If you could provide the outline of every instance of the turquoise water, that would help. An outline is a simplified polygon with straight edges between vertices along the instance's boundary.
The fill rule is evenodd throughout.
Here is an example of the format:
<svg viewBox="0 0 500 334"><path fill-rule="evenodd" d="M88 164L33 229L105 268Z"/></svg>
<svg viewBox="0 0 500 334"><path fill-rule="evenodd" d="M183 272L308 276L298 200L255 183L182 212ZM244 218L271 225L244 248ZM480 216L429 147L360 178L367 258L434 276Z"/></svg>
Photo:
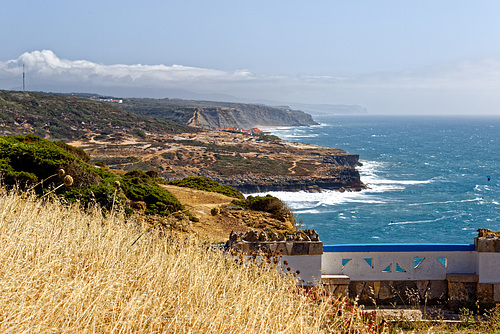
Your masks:
<svg viewBox="0 0 500 334"><path fill-rule="evenodd" d="M484 227L500 231L500 117L483 118L465 117L407 117L365 116L343 116L315 117L321 126L272 129L273 133L284 139L344 149L350 153L359 154L362 165L359 169L362 181L371 188L358 193L326 191L319 193L306 193L274 192L270 193L286 201L303 223L303 227L317 229L324 244L351 243L388 243L397 242L420 243L472 243L477 229Z"/></svg>

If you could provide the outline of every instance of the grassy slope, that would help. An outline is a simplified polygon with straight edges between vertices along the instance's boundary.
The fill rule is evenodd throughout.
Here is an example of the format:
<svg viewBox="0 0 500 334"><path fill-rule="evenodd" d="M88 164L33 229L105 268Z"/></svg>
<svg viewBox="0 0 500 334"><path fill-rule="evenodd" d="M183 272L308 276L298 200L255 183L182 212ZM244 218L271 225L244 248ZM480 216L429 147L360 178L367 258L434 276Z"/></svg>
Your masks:
<svg viewBox="0 0 500 334"><path fill-rule="evenodd" d="M143 136L145 132L162 133L196 132L196 129L165 120L161 120L139 115L119 109L111 105L86 99L82 99L38 93L0 90L0 134L25 134L30 133L45 137L70 140L82 138L91 134L105 135L119 132Z"/></svg>
<svg viewBox="0 0 500 334"><path fill-rule="evenodd" d="M84 215L76 206L66 207L6 193L0 190L0 243L0 332L49 332L72 333L94 332L119 333L314 333L329 332L328 327L337 331L351 323L352 329L366 328L361 323L359 309L349 310L339 303L333 309L330 303L315 303L310 296L297 293L296 282L293 276L282 276L270 267L240 264L220 251L207 249L191 239L182 239L152 229L134 242L141 234L140 225L132 221L124 222L123 217L115 214L104 217L98 210ZM344 309L343 316L328 320L327 314L337 314L340 308Z"/></svg>

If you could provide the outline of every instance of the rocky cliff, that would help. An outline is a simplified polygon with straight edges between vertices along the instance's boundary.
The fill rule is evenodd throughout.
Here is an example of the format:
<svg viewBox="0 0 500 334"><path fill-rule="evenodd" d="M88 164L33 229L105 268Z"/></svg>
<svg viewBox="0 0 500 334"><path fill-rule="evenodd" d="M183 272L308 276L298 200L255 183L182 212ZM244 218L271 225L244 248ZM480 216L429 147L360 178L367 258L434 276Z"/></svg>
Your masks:
<svg viewBox="0 0 500 334"><path fill-rule="evenodd" d="M342 150L280 140L276 138L215 131L204 131L204 132L162 137L150 138L150 145L139 143L131 145L129 141L123 145L105 146L101 144L86 149L96 161L102 160L113 168L122 169L127 171L137 169L153 169L168 180L180 179L186 176L205 176L222 184L231 186L245 193L276 191L304 191L317 192L323 189L357 191L365 187L356 168L359 164L358 155L350 154ZM128 155L137 158L137 160L126 159Z"/></svg>
<svg viewBox="0 0 500 334"><path fill-rule="evenodd" d="M308 177L310 178L287 176L243 176L228 178L221 178L213 177L216 181L233 187L244 193L263 193L273 191L287 191L294 192L298 191L315 192L320 192L325 189L331 190L348 191L360 191L366 187L360 182L359 173L354 170L343 171L338 177Z"/></svg>
<svg viewBox="0 0 500 334"><path fill-rule="evenodd" d="M359 191L365 188L365 185L361 182L359 173L355 168L360 165L358 155L345 153L345 154L340 153L336 155L316 155L318 172L314 174L311 170L306 178L303 173L293 173L277 175L267 175L251 174L228 177L219 177L211 174L212 178L223 184L231 186L239 190L244 193L256 193L274 191L290 191L294 192L298 191L319 192L323 189L346 191ZM303 156L298 159L304 159Z"/></svg>
<svg viewBox="0 0 500 334"><path fill-rule="evenodd" d="M264 105L222 102L169 99L124 99L120 107L126 110L143 115L170 120L182 124L208 129L231 127L246 129L262 126L305 126L319 124L313 120L311 115L298 110L292 110L287 107L273 107Z"/></svg>
<svg viewBox="0 0 500 334"><path fill-rule="evenodd" d="M297 190L318 191L322 189L357 190L364 188L357 171L358 157L339 149L284 141L274 136L253 136L241 133L232 133L220 131L208 131L129 113L115 107L87 99L21 92L0 91L0 134L33 134L52 139L63 139L91 154L94 163L104 162L113 169L155 171L161 176L169 180L182 178L186 176L206 176L247 193L276 190ZM241 121L235 126L247 128L262 124L272 125L296 122L303 124L311 120L310 116L281 108L271 108L255 105L250 106L252 117L241 110L231 109L230 105L226 104L220 107L202 106L194 108L223 109L192 114L193 122L197 121L214 126L225 126L231 119ZM293 113L301 117L292 117ZM252 123L260 119L259 123Z"/></svg>
<svg viewBox="0 0 500 334"><path fill-rule="evenodd" d="M187 125L208 129L234 127L245 129L262 126L304 126L317 124L310 115L299 111L282 109L278 108L256 105L242 105L238 108L196 108L192 118L188 121Z"/></svg>

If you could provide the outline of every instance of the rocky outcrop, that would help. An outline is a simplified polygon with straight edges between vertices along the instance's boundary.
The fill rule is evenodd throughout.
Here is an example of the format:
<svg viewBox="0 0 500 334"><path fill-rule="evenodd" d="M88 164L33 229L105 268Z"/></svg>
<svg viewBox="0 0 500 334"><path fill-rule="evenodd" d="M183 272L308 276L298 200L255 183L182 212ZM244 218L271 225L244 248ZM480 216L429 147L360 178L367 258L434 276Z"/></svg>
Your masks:
<svg viewBox="0 0 500 334"><path fill-rule="evenodd" d="M186 125L210 129L218 128L235 127L245 129L262 126L305 126L318 124L312 118L312 116L301 111L284 109L259 105L255 105L239 104L237 108L196 108L193 116Z"/></svg>
<svg viewBox="0 0 500 334"><path fill-rule="evenodd" d="M222 184L231 186L244 193L257 193L273 191L287 191L294 192L299 191L316 192L320 192L325 189L329 190L350 191L359 191L366 188L364 184L360 182L359 173L354 170L345 170L340 178L334 177L310 177L306 178L302 177L284 176L241 176L229 178L222 178L215 180Z"/></svg>
<svg viewBox="0 0 500 334"><path fill-rule="evenodd" d="M298 175L294 174L280 175L260 175L256 174L236 175L229 177L219 177L215 175L210 175L211 178L222 184L231 186L244 193L256 193L274 191L287 191L294 192L298 191L317 192L324 190L355 191L360 191L366 187L361 180L359 172L355 168L360 165L358 155L348 154L341 154L337 155L327 155L316 158L322 162L323 168L322 172L316 175Z"/></svg>
<svg viewBox="0 0 500 334"><path fill-rule="evenodd" d="M131 99L123 99L123 103L120 104L120 108L134 113L172 121L181 124L200 128L209 129L233 127L244 129L248 129L261 126L300 126L317 125L318 123L314 121L311 115L299 110L293 110L289 107L275 107L258 104L194 100L129 98Z"/></svg>
<svg viewBox="0 0 500 334"><path fill-rule="evenodd" d="M188 176L205 176L224 185L229 185L245 193L276 191L300 191L319 192L324 189L344 191L357 191L364 188L357 170L359 156L337 149L302 143L284 141L274 137L250 135L220 131L205 131L197 133L189 133L173 136L169 135L148 138L150 145L140 144L131 145L126 142L121 147L113 143L113 148L99 146L94 149L87 149L88 153L98 161L103 158L107 161L124 161L125 157L137 157L140 161L113 165L110 167L127 171L139 169L156 170L160 176L168 180L176 180Z"/></svg>

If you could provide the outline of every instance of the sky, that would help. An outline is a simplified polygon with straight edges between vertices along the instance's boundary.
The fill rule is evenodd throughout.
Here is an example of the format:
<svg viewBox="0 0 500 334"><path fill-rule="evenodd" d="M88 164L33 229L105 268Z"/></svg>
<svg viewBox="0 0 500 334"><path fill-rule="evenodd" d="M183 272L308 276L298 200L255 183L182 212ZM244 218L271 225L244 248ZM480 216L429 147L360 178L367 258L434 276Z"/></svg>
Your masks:
<svg viewBox="0 0 500 334"><path fill-rule="evenodd" d="M500 115L500 0L376 0L251 0L197 0L124 0L117 2L106 0L18 0L3 2L0 14L0 89L22 90L23 64L26 72L26 90L56 92L84 92L121 97L199 97L209 99L244 101L250 102L360 105L371 114L472 115Z"/></svg>

